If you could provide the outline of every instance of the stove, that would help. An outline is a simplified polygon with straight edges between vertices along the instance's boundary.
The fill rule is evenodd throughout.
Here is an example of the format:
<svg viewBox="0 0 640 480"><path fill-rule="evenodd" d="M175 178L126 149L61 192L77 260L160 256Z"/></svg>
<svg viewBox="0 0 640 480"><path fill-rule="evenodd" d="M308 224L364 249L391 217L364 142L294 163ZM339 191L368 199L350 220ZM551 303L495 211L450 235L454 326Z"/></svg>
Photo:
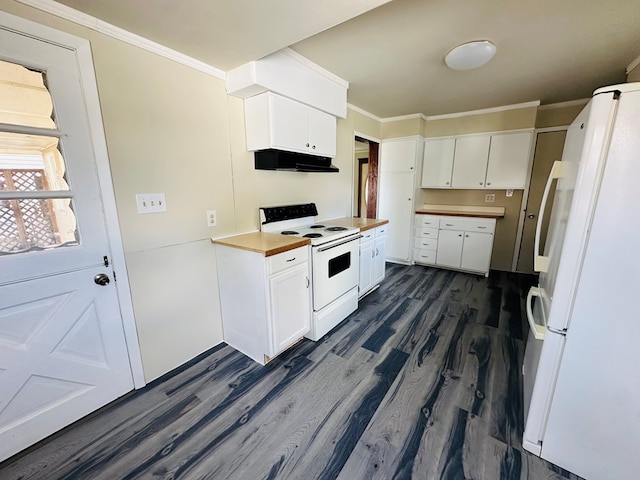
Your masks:
<svg viewBox="0 0 640 480"><path fill-rule="evenodd" d="M261 231L311 239L311 251L313 314L310 333L306 336L315 341L319 340L357 308L359 273L359 240L361 236L358 228L333 225L329 222L315 223L315 218L318 214L315 203L260 208Z"/></svg>

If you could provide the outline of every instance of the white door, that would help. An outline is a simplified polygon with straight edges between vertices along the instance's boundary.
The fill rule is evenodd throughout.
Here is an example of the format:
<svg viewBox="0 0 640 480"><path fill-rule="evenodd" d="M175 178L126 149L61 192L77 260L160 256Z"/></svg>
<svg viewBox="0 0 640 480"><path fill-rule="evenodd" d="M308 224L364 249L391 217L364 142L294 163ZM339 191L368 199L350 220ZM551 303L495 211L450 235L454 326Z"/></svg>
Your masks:
<svg viewBox="0 0 640 480"><path fill-rule="evenodd" d="M414 173L382 173L379 177L380 187L378 200L379 204L378 217L389 220L387 232L387 258L405 261L409 261L411 253L412 227L411 223L414 214L413 209Z"/></svg>
<svg viewBox="0 0 640 480"><path fill-rule="evenodd" d="M465 232L461 261L460 265L462 269L467 269L476 271L487 272L489 268L493 243L493 235L488 233L469 232Z"/></svg>
<svg viewBox="0 0 640 480"><path fill-rule="evenodd" d="M452 179L452 188L464 188L475 189L484 188L490 141L490 135L473 136L465 137L456 139Z"/></svg>
<svg viewBox="0 0 640 480"><path fill-rule="evenodd" d="M309 153L324 156L335 157L336 153L336 144L337 140L336 131L336 117L309 107L308 109L309 125Z"/></svg>
<svg viewBox="0 0 640 480"><path fill-rule="evenodd" d="M463 242L463 237L464 233L460 231L448 230L441 230L439 233L437 253L436 263L440 265L458 268L460 267L462 254Z"/></svg>
<svg viewBox="0 0 640 480"><path fill-rule="evenodd" d="M451 187L451 181L454 157L455 145L455 138L444 138L446 139L425 140L424 146L422 179L421 184L422 188L447 188Z"/></svg>
<svg viewBox="0 0 640 480"><path fill-rule="evenodd" d="M373 285L373 275L375 251L374 248L374 241L372 237L371 239L360 243L360 266L359 289L360 294L363 294L370 290Z"/></svg>
<svg viewBox="0 0 640 480"><path fill-rule="evenodd" d="M5 93L0 111L0 214L2 218L0 225L0 460L10 456L131 390L133 383L118 300L112 272L105 264L110 253L91 135L75 51L8 30L0 25L0 72L5 80L0 85Z"/></svg>
<svg viewBox="0 0 640 480"><path fill-rule="evenodd" d="M374 272L374 278L373 283L376 284L380 283L385 278L386 262L385 264L386 252L386 234L375 238L375 249Z"/></svg>
<svg viewBox="0 0 640 480"><path fill-rule="evenodd" d="M486 178L486 186L495 189L521 189L525 188L530 152L532 133L530 132L493 135L491 139Z"/></svg>
<svg viewBox="0 0 640 480"><path fill-rule="evenodd" d="M309 152L309 120L308 107L305 105L281 96L271 93L266 93L269 99L271 111L270 133L273 147L278 148L290 149L298 152L305 153Z"/></svg>
<svg viewBox="0 0 640 480"><path fill-rule="evenodd" d="M415 169L416 158L418 150L417 139L411 138L412 139L392 140L386 141L381 144L380 151L380 173L401 172L413 172Z"/></svg>

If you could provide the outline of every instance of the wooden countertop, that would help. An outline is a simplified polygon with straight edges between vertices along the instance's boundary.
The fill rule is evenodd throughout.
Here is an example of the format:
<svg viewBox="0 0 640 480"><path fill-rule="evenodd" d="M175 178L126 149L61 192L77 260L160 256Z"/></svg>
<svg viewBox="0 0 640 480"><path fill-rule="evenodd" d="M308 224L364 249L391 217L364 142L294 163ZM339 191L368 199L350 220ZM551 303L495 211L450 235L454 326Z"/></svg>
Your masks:
<svg viewBox="0 0 640 480"><path fill-rule="evenodd" d="M212 239L212 243L218 245L222 245L250 251L262 254L267 257L310 244L310 239L306 238L294 237L271 233L265 233L260 231L217 239Z"/></svg>
<svg viewBox="0 0 640 480"><path fill-rule="evenodd" d="M497 218L504 217L505 213L505 207L471 206L449 205L439 205L425 204L415 211L415 213L420 214L446 215L451 216L468 216L490 218Z"/></svg>
<svg viewBox="0 0 640 480"><path fill-rule="evenodd" d="M362 232L389 223L389 221L384 219L377 219L350 217L344 217L342 218L327 220L320 221L319 223L330 225L347 227L354 228L359 228Z"/></svg>

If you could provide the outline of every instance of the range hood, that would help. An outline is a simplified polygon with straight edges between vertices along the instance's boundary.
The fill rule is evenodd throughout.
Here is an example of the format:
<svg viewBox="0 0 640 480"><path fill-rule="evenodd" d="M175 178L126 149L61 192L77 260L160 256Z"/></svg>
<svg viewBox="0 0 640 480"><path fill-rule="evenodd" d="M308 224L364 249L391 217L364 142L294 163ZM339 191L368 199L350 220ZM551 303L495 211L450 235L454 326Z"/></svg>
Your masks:
<svg viewBox="0 0 640 480"><path fill-rule="evenodd" d="M255 151L255 169L268 170L274 170L304 172L337 172L340 170L331 163L331 158L273 149L266 149L264 150Z"/></svg>

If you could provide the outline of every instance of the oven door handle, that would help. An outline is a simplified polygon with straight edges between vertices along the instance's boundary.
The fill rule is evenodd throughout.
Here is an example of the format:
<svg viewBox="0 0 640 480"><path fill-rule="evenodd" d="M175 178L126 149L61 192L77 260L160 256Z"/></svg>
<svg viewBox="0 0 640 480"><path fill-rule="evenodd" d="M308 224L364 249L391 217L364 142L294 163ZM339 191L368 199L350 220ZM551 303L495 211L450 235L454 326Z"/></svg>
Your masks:
<svg viewBox="0 0 640 480"><path fill-rule="evenodd" d="M348 239L343 241L326 247L320 248L319 247L318 252L323 252L342 245L358 239L362 238L362 235L356 235L358 236L351 237Z"/></svg>

